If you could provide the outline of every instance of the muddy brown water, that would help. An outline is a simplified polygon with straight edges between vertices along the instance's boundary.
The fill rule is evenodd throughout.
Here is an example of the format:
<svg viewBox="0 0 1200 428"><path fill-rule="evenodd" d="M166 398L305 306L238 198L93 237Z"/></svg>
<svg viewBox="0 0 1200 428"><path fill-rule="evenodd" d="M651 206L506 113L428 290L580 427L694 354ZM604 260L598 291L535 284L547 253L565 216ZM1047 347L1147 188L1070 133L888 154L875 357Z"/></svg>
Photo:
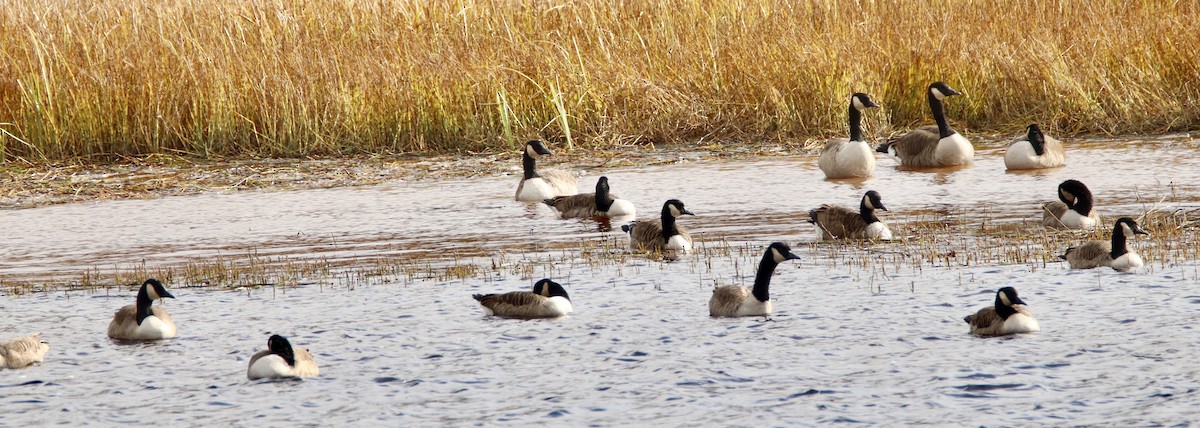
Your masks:
<svg viewBox="0 0 1200 428"><path fill-rule="evenodd" d="M824 180L811 157L772 158L759 161L691 161L651 167L582 172L581 189L589 189L598 175L608 175L614 192L636 203L640 217L655 216L666 198L680 198L698 215L681 220L708 245L711 253L667 263L604 247L599 255L579 256L580 241L621 247L624 238L589 221L557 220L547 207L511 202L516 177L496 177L319 190L233 193L89 203L0 211L0 279L70 278L81 270L182 263L244 252L346 261L450 253L469 259L529 260L526 269L486 272L461 280L412 279L366 284L338 281L302 286L222 290L171 284L177 299L165 302L179 326L179 338L160 343L129 345L110 342L103 333L113 310L134 300L127 287L0 296L3 338L40 331L53 347L44 365L0 372L0 425L158 423L173 425L555 425L559 426L915 424L1060 425L1175 425L1200 417L1200 371L1193 361L1200 341L1194 326L1200 310L1196 259L1148 260L1147 269L1131 274L1107 270L1069 271L1060 263L901 266L884 272L837 262L829 245L805 245L815 234L802 213L823 202L855 205L865 189L879 190L900 234L928 233L903 220L945 215L967 223L994 222L1032 228L1039 203L1053 199L1056 183L1073 177L1090 185L1105 216L1142 213L1149 206L1185 211L1200 206L1200 160L1189 143L1164 139L1130 144L1103 142L1073 145L1065 168L1027 173L1005 173L1000 150L980 150L972 167L938 172L900 170L881 156L875 177L861 182ZM802 260L780 266L771 287L777 313L769 319L710 320L705 306L713 284L749 284L763 245L776 239L791 242ZM560 280L570 291L577 313L560 320L514 321L483 317L469 294L523 289L544 275ZM961 317L991 302L997 287L1015 286L1042 323L1041 333L996 339L970 337ZM265 344L268 333L280 333L314 352L323 376L300 382L245 381L245 361ZM902 251L885 243L868 249L862 259Z"/></svg>

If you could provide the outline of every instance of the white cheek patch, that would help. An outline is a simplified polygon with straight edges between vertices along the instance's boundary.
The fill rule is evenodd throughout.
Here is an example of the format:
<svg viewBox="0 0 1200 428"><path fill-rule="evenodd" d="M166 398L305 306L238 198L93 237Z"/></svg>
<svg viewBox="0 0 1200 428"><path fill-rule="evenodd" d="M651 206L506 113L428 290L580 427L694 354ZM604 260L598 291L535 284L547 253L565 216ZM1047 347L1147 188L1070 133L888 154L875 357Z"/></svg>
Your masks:
<svg viewBox="0 0 1200 428"><path fill-rule="evenodd" d="M1133 230L1129 227L1128 223L1121 223L1122 227L1122 231L1125 236L1128 237L1133 236L1134 234Z"/></svg>
<svg viewBox="0 0 1200 428"><path fill-rule="evenodd" d="M852 98L852 103L855 108L855 109L860 111L864 109L865 109L865 107L859 97L855 96L853 97Z"/></svg>
<svg viewBox="0 0 1200 428"><path fill-rule="evenodd" d="M863 199L863 203L867 208L872 209L872 210L877 209L871 201L872 200L868 197L864 197Z"/></svg>
<svg viewBox="0 0 1200 428"><path fill-rule="evenodd" d="M774 261L777 263L781 263L785 261L786 259L787 258L776 249L775 248L771 248L772 253Z"/></svg>
<svg viewBox="0 0 1200 428"><path fill-rule="evenodd" d="M152 300L156 300L160 299L160 297L153 286L148 286L147 289L149 298Z"/></svg>
<svg viewBox="0 0 1200 428"><path fill-rule="evenodd" d="M945 97L945 96L939 89L935 88L931 88L930 91L934 96L937 100L942 101Z"/></svg>
<svg viewBox="0 0 1200 428"><path fill-rule="evenodd" d="M669 205L669 210L670 214L674 217L679 217L681 214L677 207L674 205Z"/></svg>
<svg viewBox="0 0 1200 428"><path fill-rule="evenodd" d="M1073 204L1075 201L1075 197L1069 192L1064 189L1061 189L1060 192L1065 200L1069 201Z"/></svg>
<svg viewBox="0 0 1200 428"><path fill-rule="evenodd" d="M527 145L526 148L526 154L531 157L536 159L539 155L532 145Z"/></svg>
<svg viewBox="0 0 1200 428"><path fill-rule="evenodd" d="M1000 294L999 292L999 296L1002 302L1005 306L1012 306L1011 302L1006 293L1001 292Z"/></svg>

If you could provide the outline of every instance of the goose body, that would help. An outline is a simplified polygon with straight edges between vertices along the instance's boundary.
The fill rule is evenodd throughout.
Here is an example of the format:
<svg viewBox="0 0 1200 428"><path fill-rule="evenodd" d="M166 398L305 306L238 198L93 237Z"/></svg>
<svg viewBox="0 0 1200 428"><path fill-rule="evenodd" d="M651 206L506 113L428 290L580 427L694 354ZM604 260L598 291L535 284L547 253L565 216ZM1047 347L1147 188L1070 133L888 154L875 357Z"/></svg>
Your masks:
<svg viewBox="0 0 1200 428"><path fill-rule="evenodd" d="M940 167L966 164L972 161L974 152L973 147L969 141L950 126L944 114L943 101L945 97L962 94L942 82L935 82L927 88L927 97L932 113L937 125L924 126L892 139L878 147L877 151L887 154L897 160L902 166L923 167Z"/></svg>
<svg viewBox="0 0 1200 428"><path fill-rule="evenodd" d="M0 368L17 369L26 367L33 364L42 362L49 349L49 345L39 337L40 333L28 336L14 339L3 342L0 342Z"/></svg>
<svg viewBox="0 0 1200 428"><path fill-rule="evenodd" d="M576 194L578 190L577 178L566 172L555 170L543 170L539 171L536 167L536 161L540 156L553 154L539 141L533 140L526 143L523 155L523 176L518 186L515 197L516 201L533 202L538 202L559 196Z"/></svg>
<svg viewBox="0 0 1200 428"><path fill-rule="evenodd" d="M1027 128L1027 134L1025 138L1009 144L1005 154L1005 165L1008 170L1023 170L1062 167L1065 163L1065 151L1061 142L1051 137L1044 135L1036 124L1030 124Z"/></svg>
<svg viewBox="0 0 1200 428"><path fill-rule="evenodd" d="M709 302L710 317L719 317L767 316L773 312L773 306L769 296L769 287L771 278L776 267L784 261L789 260L800 259L790 249L787 245L781 242L775 242L768 247L759 265L754 284L752 288L730 285L719 287L714 290Z"/></svg>
<svg viewBox="0 0 1200 428"><path fill-rule="evenodd" d="M597 183L595 192L568 196L561 196L544 200L545 204L557 210L562 218L595 218L632 217L636 216L636 209L630 201L622 199L609 192L610 188L606 177L600 177Z"/></svg>
<svg viewBox="0 0 1200 428"><path fill-rule="evenodd" d="M535 284L532 291L519 291L500 294L475 294L471 296L481 304L486 315L520 319L549 318L562 317L574 311L568 294L561 285L548 279L542 279Z"/></svg>
<svg viewBox="0 0 1200 428"><path fill-rule="evenodd" d="M108 327L107 333L110 338L121 340L155 340L173 338L176 334L176 327L166 309L160 306L152 307L153 301L163 298L175 298L165 288L162 283L155 279L148 279L142 285L137 296L135 305L128 305L121 308L116 312Z"/></svg>
<svg viewBox="0 0 1200 428"><path fill-rule="evenodd" d="M861 125L862 110L868 108L875 108L880 107L872 101L867 94L856 93L851 96L849 111L849 124L850 134L848 139L828 142L823 148L818 159L818 165L827 178L834 179L857 177L868 177L872 175L876 165L875 154L871 147L863 140Z"/></svg>
<svg viewBox="0 0 1200 428"><path fill-rule="evenodd" d="M299 378L319 376L319 369L310 352L304 348L294 348L286 338L278 335L272 335L268 341L268 349L256 353L249 361L247 375L250 380L263 379Z"/></svg>
<svg viewBox="0 0 1200 428"><path fill-rule="evenodd" d="M817 241L839 239L864 239L889 240L893 238L893 234L885 223L879 220L875 213L876 210L888 210L882 203L879 193L873 190L867 192L863 197L860 203L860 208L857 212L849 208L836 205L826 204L809 211L809 222L815 224Z"/></svg>
<svg viewBox="0 0 1200 428"><path fill-rule="evenodd" d="M641 220L622 226L622 230L630 235L631 248L649 251L674 251L686 253L690 253L692 249L692 239L686 229L676 223L677 218L682 215L695 215L684 207L683 203L675 198L665 202L659 220Z"/></svg>
<svg viewBox="0 0 1200 428"><path fill-rule="evenodd" d="M1126 271L1142 267L1144 263L1141 257L1129 248L1127 239L1136 234L1150 235L1149 233L1140 227L1131 217L1121 217L1114 225L1110 242L1096 240L1088 241L1078 246L1068 248L1060 258L1067 261L1071 269L1089 269L1103 266L1107 266L1119 271Z"/></svg>
<svg viewBox="0 0 1200 428"><path fill-rule="evenodd" d="M1094 208L1094 200L1092 194L1085 184L1076 180L1065 180L1058 186L1058 196L1061 201L1052 201L1043 205L1043 226L1050 228L1092 230L1099 224L1099 217Z"/></svg>
<svg viewBox="0 0 1200 428"><path fill-rule="evenodd" d="M997 291L994 306L981 309L974 314L964 317L964 321L969 324L971 333L983 336L995 336L1035 332L1040 331L1039 323L1019 297L1014 287L1005 287Z"/></svg>

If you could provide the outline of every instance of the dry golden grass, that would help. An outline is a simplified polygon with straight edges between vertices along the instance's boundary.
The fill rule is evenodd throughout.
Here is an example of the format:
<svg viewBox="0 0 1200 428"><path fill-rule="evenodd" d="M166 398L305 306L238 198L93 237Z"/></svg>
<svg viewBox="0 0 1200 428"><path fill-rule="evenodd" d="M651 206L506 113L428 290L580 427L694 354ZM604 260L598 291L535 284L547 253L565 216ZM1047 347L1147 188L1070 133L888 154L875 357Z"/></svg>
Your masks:
<svg viewBox="0 0 1200 428"><path fill-rule="evenodd" d="M565 146L612 147L631 143L712 140L796 140L843 133L845 98L855 90L869 93L886 107L867 119L876 134L910 126L928 117L921 90L932 80L945 80L968 95L949 103L951 119L968 129L1016 133L1025 122L1036 121L1059 133L1149 133L1198 127L1200 4L1193 2L1131 2L1114 0L1010 1L730 1L394 1L99 0L85 3L62 0L8 0L0 12L0 159L46 160L167 153L195 156L289 156L510 149L523 138L540 136Z"/></svg>

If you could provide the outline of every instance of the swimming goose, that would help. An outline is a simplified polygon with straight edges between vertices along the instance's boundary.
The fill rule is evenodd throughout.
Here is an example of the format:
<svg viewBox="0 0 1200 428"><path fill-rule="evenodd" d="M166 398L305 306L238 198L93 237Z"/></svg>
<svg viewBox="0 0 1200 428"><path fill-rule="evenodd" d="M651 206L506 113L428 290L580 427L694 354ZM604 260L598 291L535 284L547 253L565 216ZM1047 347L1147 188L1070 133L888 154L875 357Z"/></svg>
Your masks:
<svg viewBox="0 0 1200 428"><path fill-rule="evenodd" d="M995 336L1022 333L1036 332L1040 330L1039 323L1018 296L1016 290L1012 287L1004 287L997 291L994 306L981 309L974 314L964 317L964 321L970 325L971 333L983 336Z"/></svg>
<svg viewBox="0 0 1200 428"><path fill-rule="evenodd" d="M544 203L554 208L560 212L562 218L631 217L636 215L636 210L632 203L613 194L609 193L609 186L607 177L601 176L598 181L594 192L568 196L561 196L544 200Z"/></svg>
<svg viewBox="0 0 1200 428"><path fill-rule="evenodd" d="M1059 257L1068 262L1071 269L1088 269L1103 266L1107 266L1119 271L1125 271L1142 267L1144 263L1140 256L1128 247L1127 238L1137 234L1150 235L1143 229L1130 217L1122 217L1115 222L1110 242L1095 240L1089 241L1077 246L1068 248L1065 253Z"/></svg>
<svg viewBox="0 0 1200 428"><path fill-rule="evenodd" d="M685 228L676 224L677 218L682 215L695 215L684 207L683 203L677 199L672 199L665 202L662 209L660 220L641 220L622 226L622 230L630 235L631 248L649 251L682 251L686 254L692 251L692 239Z"/></svg>
<svg viewBox="0 0 1200 428"><path fill-rule="evenodd" d="M875 214L875 210L889 210L882 204L879 192L871 191L867 192L861 199L859 212L837 205L825 204L815 209L809 211L809 223L816 225L817 241L848 238L853 239L867 239L890 240L893 236L889 228Z"/></svg>
<svg viewBox="0 0 1200 428"><path fill-rule="evenodd" d="M39 338L40 332L29 336L14 339L0 343L0 368L16 369L26 367L34 363L41 363L44 359L44 355L49 351L49 344Z"/></svg>
<svg viewBox="0 0 1200 428"><path fill-rule="evenodd" d="M250 380L262 379L295 378L314 377L319 376L319 369L310 352L304 348L294 348L287 339L279 335L272 335L268 340L268 349L256 353L249 361L247 375Z"/></svg>
<svg viewBox="0 0 1200 428"><path fill-rule="evenodd" d="M925 167L935 167L959 165L971 162L974 151L970 141L950 127L943 110L943 101L946 97L962 94L940 81L930 85L927 90L927 97L936 125L928 125L891 139L878 147L877 151L887 154L898 160L902 166Z"/></svg>
<svg viewBox="0 0 1200 428"><path fill-rule="evenodd" d="M1026 137L1009 144L1005 154L1005 165L1008 170L1019 170L1049 168L1064 166L1065 161L1065 151L1061 142L1051 137L1044 135L1036 124L1030 124L1027 128L1027 133Z"/></svg>
<svg viewBox="0 0 1200 428"><path fill-rule="evenodd" d="M475 294L471 296L483 306L486 315L494 315L499 317L525 319L560 317L574 311L569 296L561 285L548 279L542 279L535 284L532 291L519 291L500 294Z"/></svg>
<svg viewBox="0 0 1200 428"><path fill-rule="evenodd" d="M126 305L116 312L108 328L108 336L113 339L124 340L156 340L176 337L176 327L167 311L162 306L152 307L152 301L164 298L174 298L157 279L148 279L142 284L136 299L136 305Z"/></svg>
<svg viewBox="0 0 1200 428"><path fill-rule="evenodd" d="M784 261L799 259L790 249L787 245L781 242L776 242L769 245L759 264L754 283L753 288L730 285L715 288L709 302L710 317L766 316L774 312L769 296L769 287L771 278L777 265Z"/></svg>
<svg viewBox="0 0 1200 428"><path fill-rule="evenodd" d="M515 197L516 201L537 202L563 195L572 195L577 193L578 186L576 177L564 171L552 170L536 171L536 159L543 155L554 155L540 141L532 140L525 145L523 157L523 176L518 186Z"/></svg>
<svg viewBox="0 0 1200 428"><path fill-rule="evenodd" d="M849 116L849 139L832 141L825 144L818 159L818 165L827 177L833 179L871 176L876 165L875 154L869 145L863 140L861 127L862 111L867 108L879 108L865 93L855 93L850 97Z"/></svg>
<svg viewBox="0 0 1200 428"><path fill-rule="evenodd" d="M1086 185L1076 180L1064 180L1058 187L1058 194L1060 201L1052 201L1043 205L1043 226L1052 228L1067 229L1077 229L1090 230L1095 228L1099 222L1099 216L1093 209L1094 200L1092 194Z"/></svg>

